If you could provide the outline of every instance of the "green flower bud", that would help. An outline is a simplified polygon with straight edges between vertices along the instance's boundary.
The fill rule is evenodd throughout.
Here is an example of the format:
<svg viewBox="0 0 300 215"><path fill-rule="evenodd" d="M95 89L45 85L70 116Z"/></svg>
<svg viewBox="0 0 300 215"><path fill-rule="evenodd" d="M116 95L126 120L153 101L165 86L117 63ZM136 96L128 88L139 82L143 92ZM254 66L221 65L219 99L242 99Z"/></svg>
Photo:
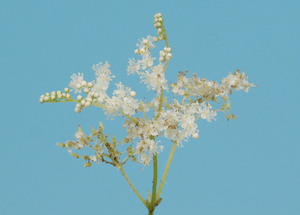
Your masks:
<svg viewBox="0 0 300 215"><path fill-rule="evenodd" d="M225 103L229 98L228 96L223 96L222 98Z"/></svg>
<svg viewBox="0 0 300 215"><path fill-rule="evenodd" d="M90 162L86 162L88 163L84 164L84 167L91 167L92 165L92 163Z"/></svg>
<svg viewBox="0 0 300 215"><path fill-rule="evenodd" d="M228 114L227 116L226 114L226 119L228 120L232 119L232 116Z"/></svg>
<svg viewBox="0 0 300 215"><path fill-rule="evenodd" d="M79 155L76 153L72 153L72 156L75 158L79 158Z"/></svg>

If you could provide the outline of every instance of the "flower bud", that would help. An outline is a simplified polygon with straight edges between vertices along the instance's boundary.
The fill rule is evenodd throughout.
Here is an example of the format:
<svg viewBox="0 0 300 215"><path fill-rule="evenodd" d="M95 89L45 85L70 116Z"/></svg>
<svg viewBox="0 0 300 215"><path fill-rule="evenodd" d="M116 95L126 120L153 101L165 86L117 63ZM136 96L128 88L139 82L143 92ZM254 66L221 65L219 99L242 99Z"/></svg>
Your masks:
<svg viewBox="0 0 300 215"><path fill-rule="evenodd" d="M80 89L82 87L81 84L77 84L76 87L78 89Z"/></svg>
<svg viewBox="0 0 300 215"><path fill-rule="evenodd" d="M228 115L230 114L226 115L226 119L228 120L232 119L232 115Z"/></svg>
<svg viewBox="0 0 300 215"><path fill-rule="evenodd" d="M222 97L222 98L225 103L229 98L228 96L227 96L228 95Z"/></svg>
<svg viewBox="0 0 300 215"><path fill-rule="evenodd" d="M140 54L144 54L146 51L146 49L144 48L140 48L139 51Z"/></svg>
<svg viewBox="0 0 300 215"><path fill-rule="evenodd" d="M86 93L89 93L89 89L88 88L84 88L83 92L84 90L84 93L88 94Z"/></svg>
<svg viewBox="0 0 300 215"><path fill-rule="evenodd" d="M88 163L84 164L84 167L91 167L92 165L92 163L90 162L86 162Z"/></svg>
<svg viewBox="0 0 300 215"><path fill-rule="evenodd" d="M232 119L236 119L238 116L234 114L230 115L232 116Z"/></svg>
<svg viewBox="0 0 300 215"><path fill-rule="evenodd" d="M144 44L142 45L147 45L149 42L147 39L143 39L142 43Z"/></svg>
<svg viewBox="0 0 300 215"><path fill-rule="evenodd" d="M94 87L93 86L93 83L91 82L90 82L86 85L90 88Z"/></svg>
<svg viewBox="0 0 300 215"><path fill-rule="evenodd" d="M80 95L78 95L77 98L78 101L82 100L84 98Z"/></svg>
<svg viewBox="0 0 300 215"><path fill-rule="evenodd" d="M153 37L153 40L155 43L159 41L158 37L154 36L156 37Z"/></svg>
<svg viewBox="0 0 300 215"><path fill-rule="evenodd" d="M169 53L173 50L169 47L166 47L166 50L165 51Z"/></svg>
<svg viewBox="0 0 300 215"><path fill-rule="evenodd" d="M65 143L58 143L55 145L61 146L63 149L65 147Z"/></svg>
<svg viewBox="0 0 300 215"><path fill-rule="evenodd" d="M67 93L69 92L69 88L65 87L67 88L64 88L64 92Z"/></svg>
<svg viewBox="0 0 300 215"><path fill-rule="evenodd" d="M199 138L199 134L197 133L195 133L191 136L195 139L198 139Z"/></svg>
<svg viewBox="0 0 300 215"><path fill-rule="evenodd" d="M91 105L91 101L90 103L89 101L85 103L85 107L90 107Z"/></svg>
<svg viewBox="0 0 300 215"><path fill-rule="evenodd" d="M166 55L167 54L163 51L160 51L159 53L161 57L165 57Z"/></svg>
<svg viewBox="0 0 300 215"><path fill-rule="evenodd" d="M231 108L231 104L228 102L226 106L227 109L229 110Z"/></svg>
<svg viewBox="0 0 300 215"><path fill-rule="evenodd" d="M162 14L161 13L157 13L156 15L155 13L155 18L158 18L162 16Z"/></svg>
<svg viewBox="0 0 300 215"><path fill-rule="evenodd" d="M160 57L159 60L160 62L164 62L165 60L165 58L164 57Z"/></svg>
<svg viewBox="0 0 300 215"><path fill-rule="evenodd" d="M221 109L224 110L226 105L226 103L224 103L223 105L222 103Z"/></svg>
<svg viewBox="0 0 300 215"><path fill-rule="evenodd" d="M75 158L79 158L79 155L76 153L72 153L72 156Z"/></svg>
<svg viewBox="0 0 300 215"><path fill-rule="evenodd" d="M81 112L81 108L76 107L75 110L76 113L80 113Z"/></svg>
<svg viewBox="0 0 300 215"><path fill-rule="evenodd" d="M112 142L113 144L117 143L116 136L114 134L112 138Z"/></svg>
<svg viewBox="0 0 300 215"><path fill-rule="evenodd" d="M136 92L135 91L131 91L130 94L131 97L135 97L136 96Z"/></svg>
<svg viewBox="0 0 300 215"><path fill-rule="evenodd" d="M172 54L170 53L169 52L166 56L166 59L169 60L172 58Z"/></svg>
<svg viewBox="0 0 300 215"><path fill-rule="evenodd" d="M87 82L86 81L82 81L81 84L81 86L86 86L87 84Z"/></svg>

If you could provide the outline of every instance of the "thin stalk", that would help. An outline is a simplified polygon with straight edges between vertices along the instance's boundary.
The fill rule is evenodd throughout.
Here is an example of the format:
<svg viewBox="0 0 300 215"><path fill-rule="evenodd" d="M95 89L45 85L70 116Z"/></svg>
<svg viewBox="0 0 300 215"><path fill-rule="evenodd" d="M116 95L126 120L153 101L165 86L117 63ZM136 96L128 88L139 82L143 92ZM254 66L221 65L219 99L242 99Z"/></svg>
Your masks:
<svg viewBox="0 0 300 215"><path fill-rule="evenodd" d="M177 147L177 141L174 141L173 144L168 160L164 171L162 179L160 184L156 195L156 199L158 200L164 185L169 169L174 155L175 151Z"/></svg>
<svg viewBox="0 0 300 215"><path fill-rule="evenodd" d="M134 117L132 117L127 114L125 114L121 108L119 108L119 112L133 122L137 124L138 122L138 120Z"/></svg>
<svg viewBox="0 0 300 215"><path fill-rule="evenodd" d="M157 111L158 114L156 115L155 119L157 120L159 118L161 109L162 109L163 99L163 88L161 87L160 101L158 110Z"/></svg>
<svg viewBox="0 0 300 215"><path fill-rule="evenodd" d="M148 208L148 206L146 202L143 198L139 193L130 180L125 172L123 168L123 166L121 166L120 171L122 172L122 176L123 175L130 186L135 193L145 206Z"/></svg>
<svg viewBox="0 0 300 215"><path fill-rule="evenodd" d="M149 214L153 214L155 209L156 192L157 188L157 154L154 154L153 157L153 186L151 198L151 201L149 209ZM155 141L155 137L152 136L149 138ZM151 212L153 213L150 213Z"/></svg>

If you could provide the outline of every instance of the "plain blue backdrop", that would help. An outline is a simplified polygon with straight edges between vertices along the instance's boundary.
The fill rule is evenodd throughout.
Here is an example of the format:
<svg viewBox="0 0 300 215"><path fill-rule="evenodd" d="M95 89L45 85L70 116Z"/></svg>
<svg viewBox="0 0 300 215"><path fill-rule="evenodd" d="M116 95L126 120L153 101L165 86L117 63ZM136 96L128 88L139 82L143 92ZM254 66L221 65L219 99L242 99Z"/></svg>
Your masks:
<svg viewBox="0 0 300 215"><path fill-rule="evenodd" d="M119 171L111 166L105 164L84 168L84 161L75 159L55 143L72 140L79 124L89 134L92 126L98 126L100 120L104 123L106 132L121 139L126 132L121 129L122 117L113 121L107 120L102 110L92 107L84 110L79 115L74 112L75 104L39 104L39 95L56 90L61 90L69 84L72 73L84 73L86 80L94 80L93 64L107 61L112 65L111 70L116 77L111 83L109 93L115 88L114 83L120 82L138 92L137 98L143 98L145 93L149 101L155 94L147 90L144 84L139 84L138 76L127 76L126 70L129 58L136 57L134 53L138 40L149 35L156 36L156 30L153 26L153 15L162 12L173 56L166 73L168 81L176 82L178 72L187 70L200 76L217 81L238 69L249 75L249 81L260 86L250 89L249 93L236 92L231 96L232 112L240 117L228 122L220 112L216 122L199 121L200 137L197 141L192 139L181 148L177 149L161 196L163 200L156 210L156 215L183 214L197 215L202 214L222 215L241 214L300 214L300 178L299 113L297 109L299 105L300 39L300 1L292 1L119 1L5 1L0 2L0 80L1 84L0 127L0 214L138 214L147 214L147 210L135 195ZM129 163L123 167L141 194L146 198L152 182L152 165L143 169L142 165ZM158 156L160 179L172 144L164 140L165 151ZM160 43L154 51L157 55L164 45Z"/></svg>

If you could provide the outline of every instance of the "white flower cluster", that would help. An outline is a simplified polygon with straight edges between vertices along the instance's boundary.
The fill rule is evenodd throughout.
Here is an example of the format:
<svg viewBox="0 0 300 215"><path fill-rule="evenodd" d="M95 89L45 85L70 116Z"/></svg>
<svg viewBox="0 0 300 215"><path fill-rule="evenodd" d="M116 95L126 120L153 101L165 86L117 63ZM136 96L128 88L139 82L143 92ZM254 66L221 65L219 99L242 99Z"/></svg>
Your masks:
<svg viewBox="0 0 300 215"><path fill-rule="evenodd" d="M165 54L165 52L161 51L164 55L164 57L161 56L159 60L160 62L157 66L153 66L155 58L152 58L150 54L150 48L156 48L153 44L153 38L149 35L146 40L144 37L140 42L140 44L137 44L138 48L134 52L142 56L142 60L129 59L129 64L127 70L127 74L133 74L137 73L140 77L142 82L144 82L149 90L151 89L156 91L159 95L161 90L161 89L166 90L168 89L167 80L165 79L164 68L164 63L167 58L168 61L172 57L171 53ZM167 47L165 49L171 52L171 48Z"/></svg>
<svg viewBox="0 0 300 215"><path fill-rule="evenodd" d="M114 137L110 144L107 140L107 135L102 134L103 126L101 122L99 129L94 129L90 136L85 135L80 127L75 135L76 141L68 141L59 145L67 148L68 152L77 158L81 157L88 162L84 166L90 167L92 162L96 161L100 163L104 161L118 167L126 163L129 158L147 166L151 163L153 156L162 151L164 147L155 140L156 137L164 137L182 146L182 141L187 141L189 137L198 138L199 134L198 126L196 122L199 118L209 121L216 120L217 111L223 111L226 115L226 119L234 119L238 116L230 113L231 104L228 96L235 90L243 90L246 92L255 84L250 84L245 73L240 74L239 70L222 79L221 83L210 81L205 78L200 78L195 74L189 78L186 77L187 72L179 72L177 83L170 83L172 94L184 96L182 102L180 102L174 98L169 103L163 93L168 90L168 84L164 74L169 61L172 58L171 49L168 44L166 32L161 14L155 14L154 25L158 33L158 37L147 36L147 38L142 38L138 44L135 53L141 56L141 60L129 59L129 64L127 70L128 75L137 73L140 77L141 81L150 89L155 91L157 96L150 102L134 99L136 94L130 87L126 87L120 82L116 84L117 89L113 91L113 93L111 97L106 94L110 81L115 77L111 74L109 62L93 65L96 77L95 81L89 82L85 81L82 74L78 73L71 76L70 88L65 88L63 93L60 91L45 94L40 97L40 103L49 102L49 103L60 102L76 102L75 112L80 113L83 109L91 106L95 106L103 109L105 114L112 117L122 115L127 118L123 126L127 131L126 137L118 143ZM158 64L154 65L155 58L151 57L150 49L156 48L153 43L161 40L165 40L166 44L165 48L159 52ZM95 150L95 155L89 156L80 156L72 151L73 148L79 150L85 146ZM122 154L117 149L118 144L126 144L131 144L127 149L127 158L121 162L119 156ZM211 101L216 101L220 95L224 102L220 110L212 110ZM74 91L74 94L82 92L86 94L85 98L80 94L74 100L71 96L69 91ZM147 112L149 112L152 107L154 118L148 118ZM139 112L145 117L138 117L134 115ZM111 162L103 158L105 157L111 160ZM195 100L190 98L195 96ZM93 147L92 142L96 142ZM105 149L108 153L104 153Z"/></svg>
<svg viewBox="0 0 300 215"><path fill-rule="evenodd" d="M255 86L253 83L251 85L248 81L248 79L245 73L240 74L240 70L236 70L234 74L230 73L226 78L223 78L220 84L214 81L210 81L205 78L200 78L194 73L191 78L187 78L186 75L188 71L184 73L179 71L178 80L176 83L172 83L170 84L172 88L172 92L177 95L183 95L187 97L192 96L196 98L202 97L201 101L210 101L208 100L216 101L217 96L227 96L232 94L232 90L242 90L248 92L249 88Z"/></svg>

